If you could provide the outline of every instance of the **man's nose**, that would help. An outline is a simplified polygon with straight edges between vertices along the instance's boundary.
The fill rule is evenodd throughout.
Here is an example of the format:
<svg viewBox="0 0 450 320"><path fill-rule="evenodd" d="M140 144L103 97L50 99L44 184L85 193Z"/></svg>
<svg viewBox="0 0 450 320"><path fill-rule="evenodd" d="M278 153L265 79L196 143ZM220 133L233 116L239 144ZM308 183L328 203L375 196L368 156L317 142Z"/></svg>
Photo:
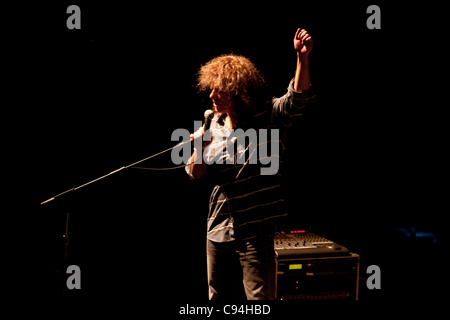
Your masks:
<svg viewBox="0 0 450 320"><path fill-rule="evenodd" d="M210 96L208 97L211 99L217 99L217 90L215 89L214 88L211 92Z"/></svg>

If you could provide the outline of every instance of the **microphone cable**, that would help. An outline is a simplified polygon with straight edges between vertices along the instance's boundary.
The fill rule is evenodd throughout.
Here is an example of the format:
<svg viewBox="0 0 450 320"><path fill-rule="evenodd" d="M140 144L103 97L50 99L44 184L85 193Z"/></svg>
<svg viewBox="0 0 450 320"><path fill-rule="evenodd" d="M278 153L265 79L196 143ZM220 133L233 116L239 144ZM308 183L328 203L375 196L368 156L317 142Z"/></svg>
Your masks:
<svg viewBox="0 0 450 320"><path fill-rule="evenodd" d="M189 141L184 141L168 149L162 151L158 153L127 166L127 168L138 169L149 170L156 171L173 170L183 168L195 162L195 160L192 162L178 166L172 167L159 168L139 167L133 165L140 163L167 152L180 146L184 144L193 141L191 140L187 140Z"/></svg>

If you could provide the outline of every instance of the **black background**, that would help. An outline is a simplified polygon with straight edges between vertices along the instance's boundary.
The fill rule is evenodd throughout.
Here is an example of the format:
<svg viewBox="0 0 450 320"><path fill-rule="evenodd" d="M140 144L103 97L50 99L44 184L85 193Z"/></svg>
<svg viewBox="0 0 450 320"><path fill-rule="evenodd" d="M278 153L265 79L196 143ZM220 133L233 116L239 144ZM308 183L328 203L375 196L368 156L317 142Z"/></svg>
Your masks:
<svg viewBox="0 0 450 320"><path fill-rule="evenodd" d="M205 238L208 190L190 181L183 169L168 171L125 170L42 206L41 202L59 193L175 145L170 136L177 127L194 131L194 120L202 121L204 111L210 107L207 95L198 93L195 85L197 68L217 55L232 52L249 57L264 76L273 95L282 96L295 72L296 55L291 42L298 27L307 29L315 41L311 57L312 84L319 94L319 104L307 112L290 131L283 166L283 184L290 215L280 228L312 230L341 244L361 255L361 301L379 301L427 296L442 276L440 263L444 226L438 220L448 209L442 205L445 186L442 104L438 99L441 43L440 28L435 24L438 8L422 9L381 4L382 30L369 30L366 26L368 3L321 5L263 4L245 8L229 3L214 5L174 4L164 5L81 5L81 30L68 30L66 24L68 4L16 8L19 17L11 23L6 45L8 76L7 94L12 94L4 121L5 134L8 191L3 204L8 239L8 269L5 289L8 296L17 298L59 300L62 289L63 238L66 214L70 211L68 264L80 265L82 273L82 290L67 292L68 299L116 301L154 297L182 302L189 300L207 301ZM375 264L381 267L382 289L369 291L365 286L367 266ZM148 167L173 167L169 152L141 164ZM437 244L428 237L406 237L398 228L433 233Z"/></svg>

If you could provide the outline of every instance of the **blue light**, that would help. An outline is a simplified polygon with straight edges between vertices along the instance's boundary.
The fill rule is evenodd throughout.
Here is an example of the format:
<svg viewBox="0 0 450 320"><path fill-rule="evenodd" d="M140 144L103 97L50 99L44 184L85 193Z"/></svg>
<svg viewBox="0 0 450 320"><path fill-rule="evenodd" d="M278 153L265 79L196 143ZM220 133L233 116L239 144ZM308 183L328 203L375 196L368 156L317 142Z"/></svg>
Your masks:
<svg viewBox="0 0 450 320"><path fill-rule="evenodd" d="M415 227L413 226L409 227L411 228L403 227L392 227L393 230L401 233L407 237L417 237L428 238L432 238L434 244L435 243L436 244L438 242L437 237L434 233L428 232L420 232L422 231L417 232L415 231Z"/></svg>

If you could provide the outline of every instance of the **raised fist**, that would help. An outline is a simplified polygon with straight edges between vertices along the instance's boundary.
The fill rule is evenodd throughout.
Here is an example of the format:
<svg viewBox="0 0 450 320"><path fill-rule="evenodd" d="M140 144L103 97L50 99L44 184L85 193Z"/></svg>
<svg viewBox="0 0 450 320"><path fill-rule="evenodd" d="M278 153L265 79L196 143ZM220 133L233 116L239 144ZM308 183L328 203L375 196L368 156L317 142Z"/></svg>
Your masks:
<svg viewBox="0 0 450 320"><path fill-rule="evenodd" d="M313 45L313 41L311 37L305 29L301 29L299 28L296 33L293 41L295 50L301 55L306 56L311 52Z"/></svg>

